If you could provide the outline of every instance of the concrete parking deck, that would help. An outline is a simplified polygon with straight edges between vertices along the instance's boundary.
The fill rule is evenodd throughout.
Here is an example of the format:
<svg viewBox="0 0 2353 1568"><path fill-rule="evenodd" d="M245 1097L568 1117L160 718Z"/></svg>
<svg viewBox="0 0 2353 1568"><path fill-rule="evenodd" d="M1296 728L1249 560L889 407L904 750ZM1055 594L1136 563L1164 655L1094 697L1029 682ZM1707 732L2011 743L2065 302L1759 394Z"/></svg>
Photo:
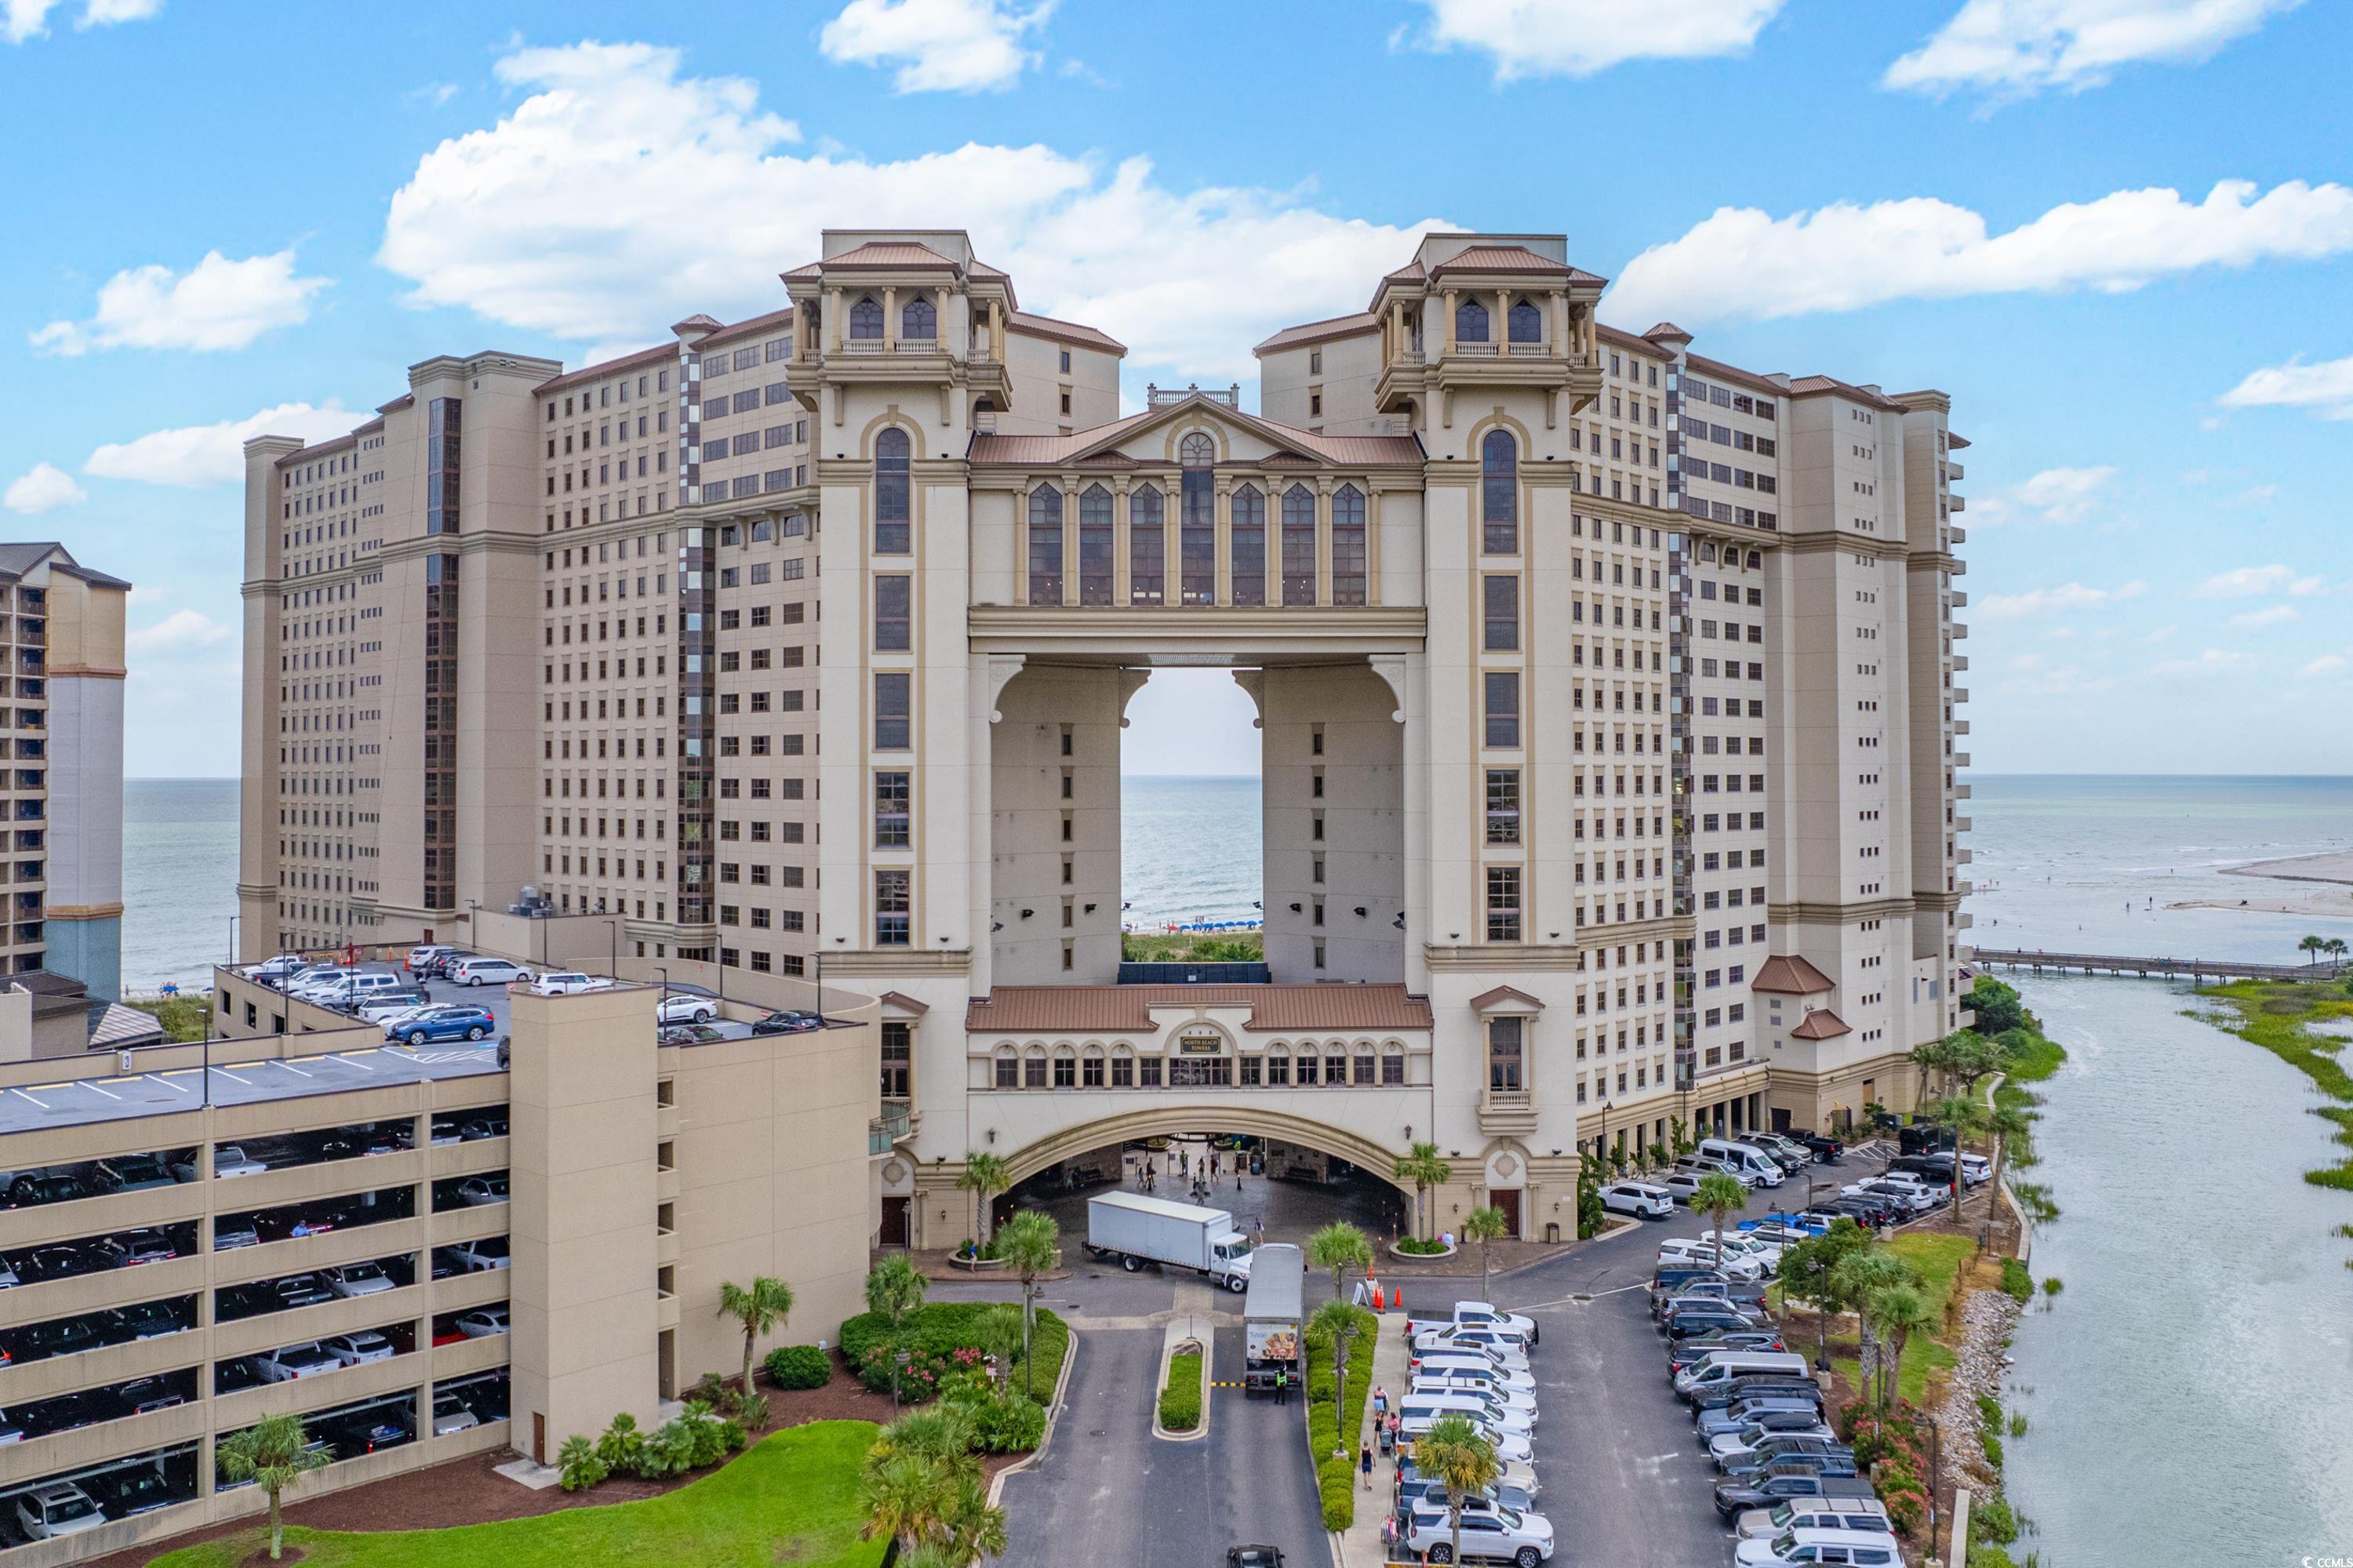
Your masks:
<svg viewBox="0 0 2353 1568"><path fill-rule="evenodd" d="M215 1042L216 1061L210 1065L142 1074L73 1078L0 1090L0 1135L187 1111L208 1105L243 1105L498 1072L494 1043L422 1048L386 1046L286 1059L248 1057L258 1041Z"/></svg>

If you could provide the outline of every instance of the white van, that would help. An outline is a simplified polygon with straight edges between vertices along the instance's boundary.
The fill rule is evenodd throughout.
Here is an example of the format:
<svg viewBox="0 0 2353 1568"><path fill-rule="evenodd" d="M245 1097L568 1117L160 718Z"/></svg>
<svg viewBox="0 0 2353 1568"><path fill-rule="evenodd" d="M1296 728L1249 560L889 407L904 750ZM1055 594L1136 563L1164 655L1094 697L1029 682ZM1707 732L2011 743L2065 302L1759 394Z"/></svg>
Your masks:
<svg viewBox="0 0 2353 1568"><path fill-rule="evenodd" d="M1748 1510L1740 1515L1736 1526L1740 1540L1768 1540L1787 1530L1847 1530L1885 1534L1890 1529L1884 1505L1874 1499L1847 1498L1800 1498L1785 1499L1771 1508Z"/></svg>
<svg viewBox="0 0 2353 1568"><path fill-rule="evenodd" d="M1747 1376L1767 1376L1804 1379L1811 1375L1807 1360L1801 1353L1785 1351L1727 1351L1713 1352L1675 1375L1674 1385L1678 1393L1685 1396Z"/></svg>
<svg viewBox="0 0 2353 1568"><path fill-rule="evenodd" d="M332 977L303 985L293 992L300 1000L311 1001L325 1004L344 1005L399 993L406 989L400 977L394 973L376 971L343 971Z"/></svg>
<svg viewBox="0 0 2353 1568"><path fill-rule="evenodd" d="M1695 1151L1702 1159L1712 1159L1730 1163L1754 1185L1778 1187L1787 1177L1782 1166L1762 1150L1753 1145L1723 1139L1710 1138L1700 1140Z"/></svg>

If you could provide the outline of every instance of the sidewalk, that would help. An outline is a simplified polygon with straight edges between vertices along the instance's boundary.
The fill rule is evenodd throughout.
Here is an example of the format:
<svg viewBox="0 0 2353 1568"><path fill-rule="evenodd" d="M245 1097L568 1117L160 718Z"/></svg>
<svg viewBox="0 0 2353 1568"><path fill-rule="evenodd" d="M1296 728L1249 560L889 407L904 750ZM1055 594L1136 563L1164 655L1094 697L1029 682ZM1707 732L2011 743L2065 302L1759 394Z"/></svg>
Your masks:
<svg viewBox="0 0 2353 1568"><path fill-rule="evenodd" d="M1382 1459L1373 1432L1374 1412L1368 1392L1360 1429L1353 1440L1352 1457L1369 1442L1377 1454L1371 1491L1357 1488L1355 1521L1345 1532L1335 1532L1331 1538L1335 1568L1374 1568L1388 1560L1382 1538L1381 1524L1390 1510L1394 1495L1395 1461ZM1405 1336L1405 1313L1394 1308L1380 1317L1369 1367L1370 1387L1388 1390L1393 1408L1407 1386L1410 1347ZM1359 1361L1351 1364L1351 1378L1358 1375Z"/></svg>

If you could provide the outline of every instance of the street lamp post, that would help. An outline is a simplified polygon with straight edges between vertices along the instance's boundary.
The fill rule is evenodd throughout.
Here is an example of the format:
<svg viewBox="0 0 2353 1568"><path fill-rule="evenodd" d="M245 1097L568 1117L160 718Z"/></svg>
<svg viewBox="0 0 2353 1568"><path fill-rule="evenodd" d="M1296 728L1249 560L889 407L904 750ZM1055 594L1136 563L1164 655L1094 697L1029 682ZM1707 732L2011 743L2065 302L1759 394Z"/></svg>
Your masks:
<svg viewBox="0 0 2353 1568"><path fill-rule="evenodd" d="M1939 1425L1933 1415L1923 1413L1920 1419L1928 1428L1931 1439L1931 1473L1928 1495L1928 1510L1926 1541L1928 1555L1935 1556L1938 1514L1937 1500L1941 1469L1941 1434Z"/></svg>
<svg viewBox="0 0 2353 1568"><path fill-rule="evenodd" d="M894 1421L900 1414L901 1383L903 1371L910 1363L912 1359L911 1352L904 1350L895 1350L893 1356L893 1386Z"/></svg>

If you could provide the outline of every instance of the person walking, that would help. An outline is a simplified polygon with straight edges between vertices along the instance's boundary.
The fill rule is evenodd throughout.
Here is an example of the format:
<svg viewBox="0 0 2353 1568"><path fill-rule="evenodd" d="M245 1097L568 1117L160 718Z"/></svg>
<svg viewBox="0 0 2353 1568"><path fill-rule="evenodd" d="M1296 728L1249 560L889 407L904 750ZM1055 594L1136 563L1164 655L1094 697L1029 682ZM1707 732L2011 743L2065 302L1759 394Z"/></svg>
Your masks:
<svg viewBox="0 0 2353 1568"><path fill-rule="evenodd" d="M1289 1375L1287 1368L1278 1368L1275 1383L1278 1407L1286 1404Z"/></svg>
<svg viewBox="0 0 2353 1568"><path fill-rule="evenodd" d="M1388 1397L1384 1387L1377 1385L1373 1394L1373 1408L1377 1417L1385 1417L1388 1409Z"/></svg>
<svg viewBox="0 0 2353 1568"><path fill-rule="evenodd" d="M1360 1467L1364 1490L1369 1492L1372 1489L1373 1452L1370 1443L1360 1444Z"/></svg>

